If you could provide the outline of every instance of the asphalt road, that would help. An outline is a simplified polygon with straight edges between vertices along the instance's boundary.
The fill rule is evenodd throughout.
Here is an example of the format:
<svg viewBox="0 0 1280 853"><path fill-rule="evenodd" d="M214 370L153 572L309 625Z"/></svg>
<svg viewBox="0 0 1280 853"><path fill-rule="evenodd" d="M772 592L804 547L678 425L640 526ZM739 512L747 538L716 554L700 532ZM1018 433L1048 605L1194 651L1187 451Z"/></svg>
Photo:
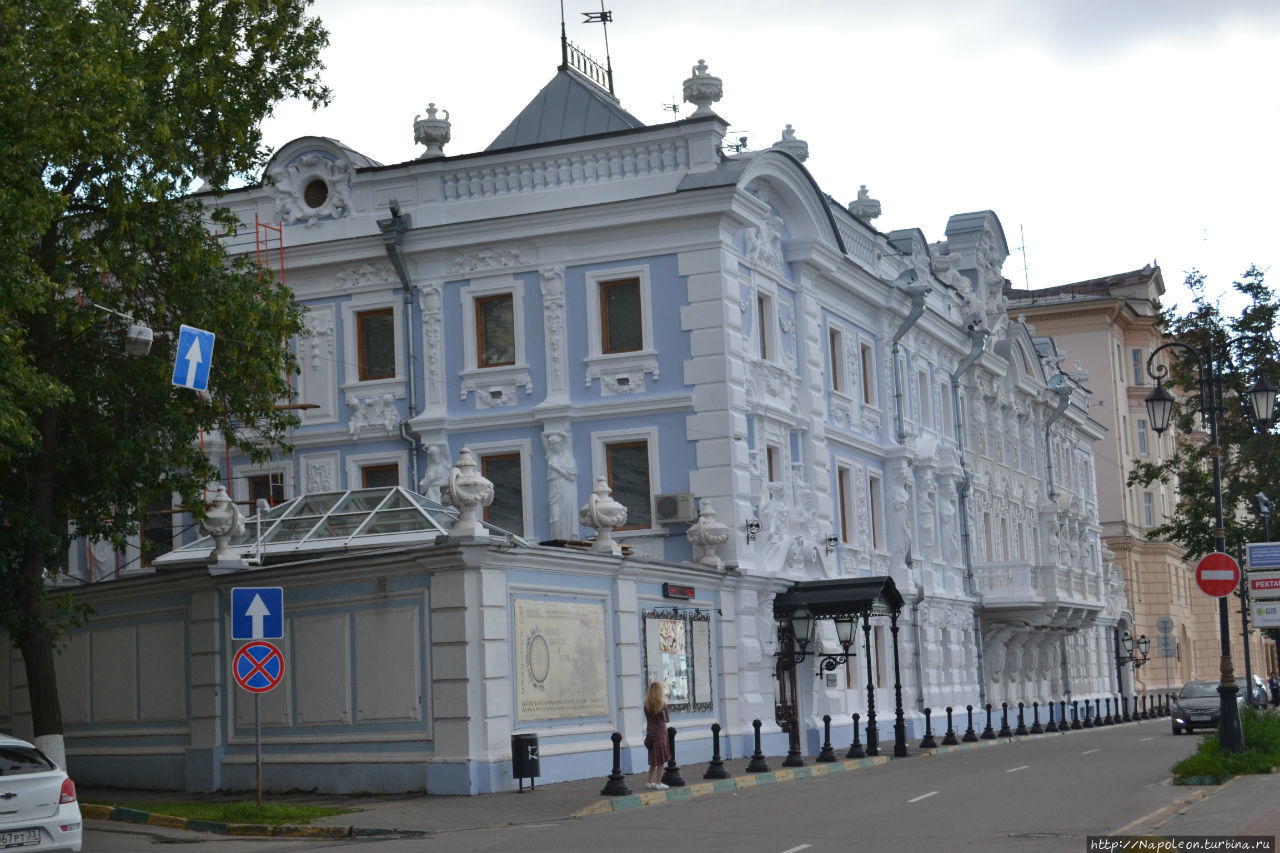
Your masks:
<svg viewBox="0 0 1280 853"><path fill-rule="evenodd" d="M1125 832L1189 796L1191 790L1169 784L1169 766L1194 750L1199 738L1172 736L1167 719L1145 723L1025 739L995 747L913 758L849 772L586 818L434 834L427 838L367 841L298 841L224 838L125 825L93 824L86 838L85 851L121 853L158 843L229 853L363 848L375 843L378 853L409 851L519 851L523 853L608 850L612 853L690 851L701 853L797 853L901 851L1084 851L1088 835Z"/></svg>

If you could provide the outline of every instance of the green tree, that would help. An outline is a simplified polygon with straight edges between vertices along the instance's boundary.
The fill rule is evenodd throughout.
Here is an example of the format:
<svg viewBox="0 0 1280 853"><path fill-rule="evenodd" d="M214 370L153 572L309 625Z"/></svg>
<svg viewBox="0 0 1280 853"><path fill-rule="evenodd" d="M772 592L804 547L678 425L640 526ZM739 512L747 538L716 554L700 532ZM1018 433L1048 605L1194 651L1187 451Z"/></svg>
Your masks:
<svg viewBox="0 0 1280 853"><path fill-rule="evenodd" d="M1263 532L1253 498L1259 491L1278 499L1276 473L1280 468L1280 446L1271 423L1263 426L1254 421L1245 396L1260 375L1280 386L1280 348L1273 333L1280 318L1280 300L1266 284L1264 272L1253 265L1232 286L1247 302L1240 313L1224 314L1220 304L1206 293L1206 277L1195 269L1187 274L1185 284L1192 294L1192 303L1186 313L1163 316L1164 337L1191 345L1199 354L1212 353L1223 385L1223 405L1218 417L1224 524L1228 549L1233 549L1238 534L1245 541L1261 541ZM1216 550L1212 464L1208 424L1203 416L1197 364L1192 356L1179 348L1171 348L1160 354L1170 356L1171 375L1168 383L1179 400L1172 423L1176 438L1174 452L1163 460L1139 463L1130 476L1129 485L1173 481L1178 487L1179 505L1163 524L1149 531L1150 538L1172 541L1186 549L1189 561Z"/></svg>
<svg viewBox="0 0 1280 853"><path fill-rule="evenodd" d="M288 398L295 364L286 343L302 330L300 308L280 283L242 260L229 258L215 233L228 234L240 225L216 206L217 192L253 173L266 159L259 124L283 98L300 97L319 107L330 95L318 79L327 33L307 12L310 0L22 0L0 5L0 137L9 162L0 174L0 415L0 623L24 655L36 738L61 754L62 723L54 670L55 648L70 608L46 600L46 582L77 535L121 541L140 527L146 502L176 494L196 515L203 512L202 488L218 473L197 445L201 431L223 433L239 449L259 459L284 443L295 418L277 405ZM183 323L218 333L207 396L170 386L178 326ZM151 327L157 335L149 356L127 356L121 344L131 321ZM209 192L190 195L201 181Z"/></svg>

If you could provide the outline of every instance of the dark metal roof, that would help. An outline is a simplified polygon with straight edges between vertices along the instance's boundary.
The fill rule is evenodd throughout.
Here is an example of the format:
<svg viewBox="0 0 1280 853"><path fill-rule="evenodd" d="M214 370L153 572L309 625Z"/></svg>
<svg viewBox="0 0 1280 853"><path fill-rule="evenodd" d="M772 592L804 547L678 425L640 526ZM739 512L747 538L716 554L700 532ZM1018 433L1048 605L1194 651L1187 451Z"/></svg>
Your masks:
<svg viewBox="0 0 1280 853"><path fill-rule="evenodd" d="M549 143L615 131L642 128L644 124L621 107L616 98L571 70L562 67L557 73L485 150L492 151L528 145Z"/></svg>
<svg viewBox="0 0 1280 853"><path fill-rule="evenodd" d="M894 581L888 576L797 582L774 599L774 617L780 619L786 617L802 605L816 618L828 619L842 616L863 615L870 613L899 612L904 604L904 600L896 588Z"/></svg>

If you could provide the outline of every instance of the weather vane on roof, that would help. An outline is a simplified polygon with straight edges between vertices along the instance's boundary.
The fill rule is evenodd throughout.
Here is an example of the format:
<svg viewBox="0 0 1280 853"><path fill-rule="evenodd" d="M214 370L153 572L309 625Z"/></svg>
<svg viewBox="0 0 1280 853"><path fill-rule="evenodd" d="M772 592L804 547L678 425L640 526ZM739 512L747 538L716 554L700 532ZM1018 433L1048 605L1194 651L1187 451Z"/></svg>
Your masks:
<svg viewBox="0 0 1280 853"><path fill-rule="evenodd" d="M600 12L581 12L584 16L584 23L601 23L603 28L606 54L606 64L602 67L597 62L567 40L565 25L564 4L561 0L561 16L562 68L573 67L595 82L606 87L610 94L614 95L613 75L608 43L607 24L613 20L611 11L605 10L602 0Z"/></svg>

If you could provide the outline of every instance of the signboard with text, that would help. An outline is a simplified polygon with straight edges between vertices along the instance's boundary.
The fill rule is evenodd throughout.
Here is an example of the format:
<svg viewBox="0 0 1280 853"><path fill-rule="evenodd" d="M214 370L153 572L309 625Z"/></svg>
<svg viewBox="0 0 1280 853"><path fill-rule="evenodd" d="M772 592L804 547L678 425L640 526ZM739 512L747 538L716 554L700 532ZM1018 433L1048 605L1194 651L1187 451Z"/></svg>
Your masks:
<svg viewBox="0 0 1280 853"><path fill-rule="evenodd" d="M1251 608L1252 612L1252 626L1259 628L1280 628L1280 602L1263 602L1253 604Z"/></svg>
<svg viewBox="0 0 1280 853"><path fill-rule="evenodd" d="M1248 590L1251 598L1256 599L1275 599L1280 598L1280 571L1274 572L1250 572L1247 577Z"/></svg>
<svg viewBox="0 0 1280 853"><path fill-rule="evenodd" d="M1246 547L1247 561L1250 570L1280 569L1280 542L1264 542L1262 543L1248 543Z"/></svg>

